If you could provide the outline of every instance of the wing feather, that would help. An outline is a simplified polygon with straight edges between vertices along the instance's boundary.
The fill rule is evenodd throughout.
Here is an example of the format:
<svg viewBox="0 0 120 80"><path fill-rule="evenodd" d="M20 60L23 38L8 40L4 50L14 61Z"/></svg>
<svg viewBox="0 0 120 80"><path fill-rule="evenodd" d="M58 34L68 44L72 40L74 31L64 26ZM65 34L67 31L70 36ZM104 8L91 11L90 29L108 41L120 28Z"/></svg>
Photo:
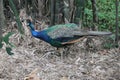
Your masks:
<svg viewBox="0 0 120 80"><path fill-rule="evenodd" d="M79 28L76 24L70 23L69 24L61 25L57 25L50 28L47 33L49 37L50 36L52 39L56 39L62 37L73 37L73 32Z"/></svg>

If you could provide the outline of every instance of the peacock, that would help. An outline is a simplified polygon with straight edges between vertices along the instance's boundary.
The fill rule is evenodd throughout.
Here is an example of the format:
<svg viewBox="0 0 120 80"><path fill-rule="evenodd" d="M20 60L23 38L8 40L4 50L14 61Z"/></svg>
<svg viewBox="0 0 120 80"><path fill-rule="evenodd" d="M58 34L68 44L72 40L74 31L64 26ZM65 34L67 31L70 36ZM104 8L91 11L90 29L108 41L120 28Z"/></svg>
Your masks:
<svg viewBox="0 0 120 80"><path fill-rule="evenodd" d="M35 30L34 25L30 19L29 20L28 18L27 23L30 28L32 36L36 38L40 39L48 43L53 46L58 48L67 46L75 43L81 40L82 37L87 36L97 36L110 35L111 33L112 32L108 32L92 31L86 31L79 29L81 28L77 26L79 25L74 24L74 23L62 24L51 26L46 29L39 31Z"/></svg>

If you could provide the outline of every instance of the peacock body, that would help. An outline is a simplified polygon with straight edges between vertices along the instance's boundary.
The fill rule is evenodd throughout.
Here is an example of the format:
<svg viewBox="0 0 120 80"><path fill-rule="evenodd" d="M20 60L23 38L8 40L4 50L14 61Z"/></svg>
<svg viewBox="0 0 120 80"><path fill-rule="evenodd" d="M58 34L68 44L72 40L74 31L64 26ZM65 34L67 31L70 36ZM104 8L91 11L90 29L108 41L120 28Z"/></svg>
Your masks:
<svg viewBox="0 0 120 80"><path fill-rule="evenodd" d="M50 44L55 47L62 47L67 45L72 44L78 41L79 41L80 38L84 36L95 36L104 35L108 35L112 33L110 32L106 32L90 31L81 31L80 29L76 24L72 23L58 25L52 26L46 29L39 31L35 30L34 27L33 23L29 20L26 22L28 22L28 26L30 27L32 35L33 36L46 42Z"/></svg>

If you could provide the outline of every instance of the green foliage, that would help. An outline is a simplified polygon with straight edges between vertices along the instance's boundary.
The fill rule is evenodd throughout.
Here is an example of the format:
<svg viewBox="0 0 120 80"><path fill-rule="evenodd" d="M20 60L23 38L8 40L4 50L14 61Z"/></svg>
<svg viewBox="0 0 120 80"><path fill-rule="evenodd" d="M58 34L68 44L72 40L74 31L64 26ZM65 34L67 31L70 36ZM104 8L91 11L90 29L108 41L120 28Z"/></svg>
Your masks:
<svg viewBox="0 0 120 80"><path fill-rule="evenodd" d="M18 29L21 34L23 34L22 24L21 24L20 20L17 9L16 8L14 2L13 4L13 0L9 0L9 4L10 4L12 10L13 10L16 20L16 21L18 25Z"/></svg>
<svg viewBox="0 0 120 80"><path fill-rule="evenodd" d="M14 33L10 32L3 37L3 41L7 44L9 44L9 37Z"/></svg>
<svg viewBox="0 0 120 80"><path fill-rule="evenodd" d="M0 42L0 50L3 46L3 43L2 42L5 42L6 45L10 47L6 47L6 50L9 55L15 54L10 51L12 51L12 47L16 47L11 43L9 41L9 37L13 34L15 33L12 32L7 33L5 36L3 36L1 41Z"/></svg>
<svg viewBox="0 0 120 80"><path fill-rule="evenodd" d="M99 23L99 27L100 25L99 29L108 29L108 28L112 30L113 32L115 29L115 9L116 11L115 6L115 1L113 0L98 0L97 3L98 9L99 7L98 11Z"/></svg>
<svg viewBox="0 0 120 80"><path fill-rule="evenodd" d="M112 48L113 44L107 43L106 42L103 46L104 49L108 49Z"/></svg>
<svg viewBox="0 0 120 80"><path fill-rule="evenodd" d="M97 26L98 24L98 29L101 30L108 30L108 29L112 31L113 32L115 32L115 19L116 15L115 17L116 12L114 11L116 11L115 4L115 0L96 0L97 12L98 18L98 22ZM93 18L92 11L92 5L91 0L87 0L85 3L84 16L83 14L84 17L82 21L83 21L83 25L86 27L90 27L94 25L91 24L93 23L92 18ZM76 1L78 5L80 5L80 0L78 0ZM120 15L119 13L119 17L120 19ZM79 6L76 8L81 7ZM120 5L119 8L120 10Z"/></svg>
<svg viewBox="0 0 120 80"><path fill-rule="evenodd" d="M103 42L103 48L108 49L118 47L117 43L116 45L115 42L115 35L114 34L110 36L104 39L106 40Z"/></svg>
<svg viewBox="0 0 120 80"><path fill-rule="evenodd" d="M0 50L3 46L2 42L1 41L0 44Z"/></svg>
<svg viewBox="0 0 120 80"><path fill-rule="evenodd" d="M104 50L105 49L117 48L119 46L117 44L111 43L105 43L103 46Z"/></svg>
<svg viewBox="0 0 120 80"><path fill-rule="evenodd" d="M13 55L15 53L10 52L12 51L11 47L6 47L6 50L9 55Z"/></svg>
<svg viewBox="0 0 120 80"><path fill-rule="evenodd" d="M16 47L11 43L9 42L9 38L13 33L14 32L10 32L4 36L3 39L3 40L6 44L11 46L12 47Z"/></svg>

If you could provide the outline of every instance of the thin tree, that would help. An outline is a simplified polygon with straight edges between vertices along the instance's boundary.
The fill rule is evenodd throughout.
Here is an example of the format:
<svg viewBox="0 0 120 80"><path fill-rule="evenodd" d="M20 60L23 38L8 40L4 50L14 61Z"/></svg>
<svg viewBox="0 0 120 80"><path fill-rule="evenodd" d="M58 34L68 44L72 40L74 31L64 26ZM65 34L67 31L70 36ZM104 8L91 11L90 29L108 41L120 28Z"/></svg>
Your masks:
<svg viewBox="0 0 120 80"><path fill-rule="evenodd" d="M56 0L51 0L51 12L50 10L51 14L51 23L50 24L51 26L55 24L55 10L56 4Z"/></svg>
<svg viewBox="0 0 120 80"><path fill-rule="evenodd" d="M43 4L43 0L38 0L38 4L39 16L41 17L42 16Z"/></svg>
<svg viewBox="0 0 120 80"><path fill-rule="evenodd" d="M69 22L72 22L70 23L74 22L75 16L76 7L75 4L75 0L70 0L69 3L70 7L69 5L70 9L70 15L69 13L70 17Z"/></svg>
<svg viewBox="0 0 120 80"><path fill-rule="evenodd" d="M5 18L3 10L3 0L0 0L0 43L2 40L2 29L5 25L4 20L5 22Z"/></svg>
<svg viewBox="0 0 120 80"><path fill-rule="evenodd" d="M97 12L96 0L91 0L92 4L93 17L93 25L92 30L96 30L97 26L95 25L98 23L98 19Z"/></svg>
<svg viewBox="0 0 120 80"><path fill-rule="evenodd" d="M79 26L83 25L82 24L82 20L84 19L84 14L85 4L85 0L79 0L75 2L76 6L75 4L76 8L76 15L75 13L76 17L75 15L76 21L75 22L80 25Z"/></svg>
<svg viewBox="0 0 120 80"><path fill-rule="evenodd" d="M115 32L116 35L115 44L118 45L119 35L118 37L119 31L119 26L118 28L119 23L118 25L119 18L118 13L119 15L118 11L119 13L118 9L119 10L118 8L119 4L119 0L116 0L115 4L116 6L116 34Z"/></svg>

